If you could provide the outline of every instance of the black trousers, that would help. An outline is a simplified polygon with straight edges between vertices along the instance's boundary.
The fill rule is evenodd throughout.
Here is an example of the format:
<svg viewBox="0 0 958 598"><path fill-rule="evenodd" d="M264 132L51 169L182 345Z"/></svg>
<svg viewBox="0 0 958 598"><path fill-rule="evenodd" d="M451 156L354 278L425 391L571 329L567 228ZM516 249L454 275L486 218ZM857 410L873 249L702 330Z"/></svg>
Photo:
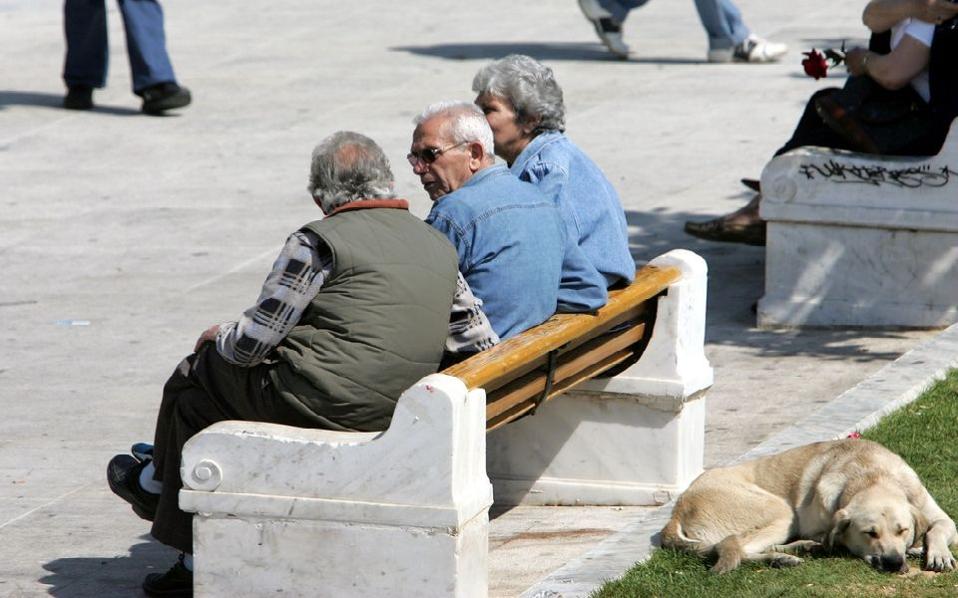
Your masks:
<svg viewBox="0 0 958 598"><path fill-rule="evenodd" d="M846 139L826 125L816 111L815 102L818 98L842 90L839 88L825 88L817 92L810 97L792 136L774 155L777 156L803 146L815 146L847 150L853 149ZM889 148L881 148L884 155L919 156L936 154L940 149L947 131L937 127L928 134L903 147ZM905 95L918 97L910 87L896 92ZM928 119L932 118L929 112Z"/></svg>
<svg viewBox="0 0 958 598"><path fill-rule="evenodd" d="M226 420L259 421L304 427L315 427L315 421L308 421L291 405L283 400L273 389L269 381L269 365L261 365L250 368L239 367L225 361L218 353L212 343L206 343L198 352L187 357L179 364L165 385L155 428L154 451L155 477L163 486L151 533L159 541L187 553L192 553L192 514L181 511L178 507L178 493L182 486L180 470L182 448L189 438L213 423Z"/></svg>

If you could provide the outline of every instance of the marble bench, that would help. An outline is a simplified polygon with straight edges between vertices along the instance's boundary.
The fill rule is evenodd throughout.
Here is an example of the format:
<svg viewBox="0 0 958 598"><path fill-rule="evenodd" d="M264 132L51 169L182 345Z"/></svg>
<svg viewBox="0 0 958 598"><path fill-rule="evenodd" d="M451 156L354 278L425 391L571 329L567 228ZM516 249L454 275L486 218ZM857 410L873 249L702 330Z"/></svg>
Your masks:
<svg viewBox="0 0 958 598"><path fill-rule="evenodd" d="M197 596L485 596L487 592L488 510L492 503L624 505L662 504L679 492L703 469L705 390L712 384L712 371L703 353L706 280L705 261L691 252L677 249L651 261L627 290L615 292L608 305L594 315L561 315L479 356L421 380L400 397L389 429L379 433L346 433L235 421L217 423L194 437L183 447L181 507L194 516L194 587ZM594 376L613 367L622 368L633 353L637 360L615 376L603 379Z"/></svg>
<svg viewBox="0 0 958 598"><path fill-rule="evenodd" d="M765 292L758 305L759 327L877 327L940 328L958 321L958 125L955 121L938 155L929 157L889 157L810 147L795 150L771 160L763 171L761 215L768 223Z"/></svg>

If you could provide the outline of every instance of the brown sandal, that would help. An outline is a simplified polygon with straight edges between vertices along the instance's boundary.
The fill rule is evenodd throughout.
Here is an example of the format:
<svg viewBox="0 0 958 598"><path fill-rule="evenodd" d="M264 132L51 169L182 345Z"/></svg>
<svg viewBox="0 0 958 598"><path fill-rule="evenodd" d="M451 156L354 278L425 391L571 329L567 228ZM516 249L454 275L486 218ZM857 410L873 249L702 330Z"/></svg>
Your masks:
<svg viewBox="0 0 958 598"><path fill-rule="evenodd" d="M708 221L698 222L687 221L684 226L685 232L697 238L713 241L745 244L755 246L766 246L766 222L762 220L745 224L732 224L722 216Z"/></svg>

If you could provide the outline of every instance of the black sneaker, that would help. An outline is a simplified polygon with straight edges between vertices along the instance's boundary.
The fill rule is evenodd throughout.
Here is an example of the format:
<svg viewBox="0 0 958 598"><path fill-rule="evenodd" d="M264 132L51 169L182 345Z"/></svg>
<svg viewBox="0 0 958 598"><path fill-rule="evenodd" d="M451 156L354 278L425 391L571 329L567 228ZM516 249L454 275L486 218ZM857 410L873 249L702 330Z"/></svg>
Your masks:
<svg viewBox="0 0 958 598"><path fill-rule="evenodd" d="M151 597L180 598L191 598L193 594L193 573L183 565L184 555L180 554L176 563L164 574L154 573L147 575L141 587L146 595Z"/></svg>
<svg viewBox="0 0 958 598"><path fill-rule="evenodd" d="M144 89L138 93L143 99L142 112L152 115L159 115L166 111L187 106L191 101L191 95L189 90L173 82L168 82L155 85Z"/></svg>
<svg viewBox="0 0 958 598"><path fill-rule="evenodd" d="M93 88L89 86L69 86L68 91L63 101L63 108L71 110L90 110L94 107L92 98Z"/></svg>
<svg viewBox="0 0 958 598"><path fill-rule="evenodd" d="M141 472L150 461L141 462L129 455L117 455L108 463L107 478L110 489L118 496L130 503L134 512L140 517L148 521L153 521L159 500L159 495L150 493L140 487L139 478Z"/></svg>

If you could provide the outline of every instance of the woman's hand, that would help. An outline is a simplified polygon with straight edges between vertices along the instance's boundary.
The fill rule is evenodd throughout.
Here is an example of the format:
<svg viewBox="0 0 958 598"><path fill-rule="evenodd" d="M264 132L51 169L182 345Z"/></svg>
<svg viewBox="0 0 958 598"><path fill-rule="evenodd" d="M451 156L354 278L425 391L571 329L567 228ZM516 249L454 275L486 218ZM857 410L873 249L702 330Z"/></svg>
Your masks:
<svg viewBox="0 0 958 598"><path fill-rule="evenodd" d="M845 62L848 73L854 76L866 75L866 62L871 58L869 50L859 47L846 51Z"/></svg>

